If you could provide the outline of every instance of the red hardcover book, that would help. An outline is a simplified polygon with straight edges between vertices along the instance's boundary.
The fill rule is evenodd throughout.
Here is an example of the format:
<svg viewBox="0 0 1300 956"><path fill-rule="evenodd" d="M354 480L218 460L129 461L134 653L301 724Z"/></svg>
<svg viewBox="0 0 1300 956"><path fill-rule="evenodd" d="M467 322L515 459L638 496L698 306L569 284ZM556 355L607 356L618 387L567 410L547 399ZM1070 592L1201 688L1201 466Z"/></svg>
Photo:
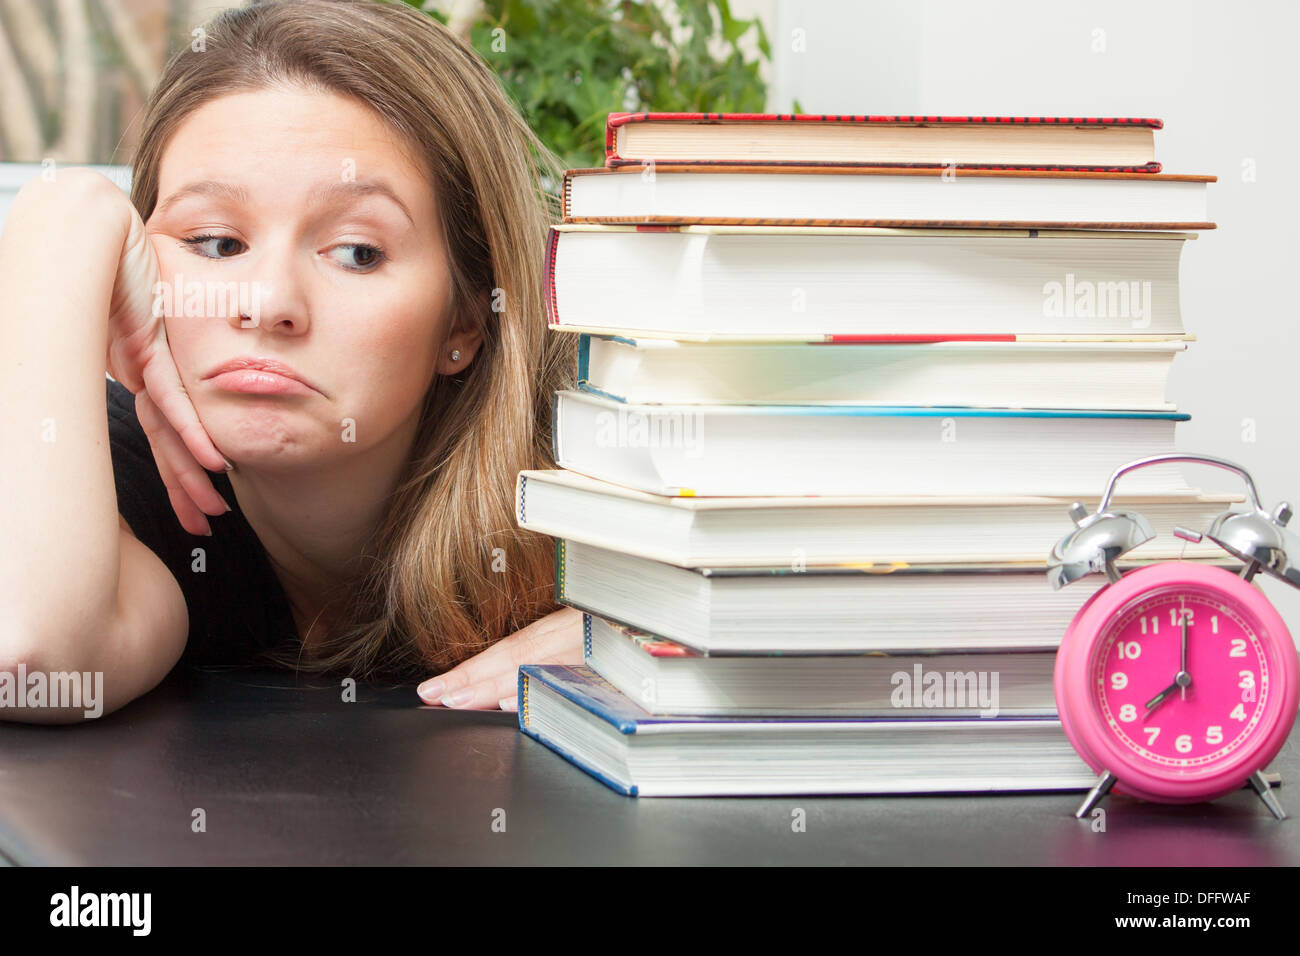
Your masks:
<svg viewBox="0 0 1300 956"><path fill-rule="evenodd" d="M1164 126L1160 119L1111 117L1035 117L647 112L615 112L606 117L605 167L657 164L892 166L902 168L1058 170L1158 173L1162 167L1154 158L1154 131Z"/></svg>

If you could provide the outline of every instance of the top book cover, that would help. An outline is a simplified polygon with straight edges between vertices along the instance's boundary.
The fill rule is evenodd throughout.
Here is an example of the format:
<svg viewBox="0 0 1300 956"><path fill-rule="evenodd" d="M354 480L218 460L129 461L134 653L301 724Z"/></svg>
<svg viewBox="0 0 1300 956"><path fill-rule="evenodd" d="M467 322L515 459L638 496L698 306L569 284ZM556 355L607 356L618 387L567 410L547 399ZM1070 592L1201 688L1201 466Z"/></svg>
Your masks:
<svg viewBox="0 0 1300 956"><path fill-rule="evenodd" d="M671 164L891 166L919 168L1062 170L1157 173L1162 167L1154 158L1154 131L1163 127L1161 119L1122 117L1048 117L648 112L613 112L606 117L605 167L652 164Z"/></svg>

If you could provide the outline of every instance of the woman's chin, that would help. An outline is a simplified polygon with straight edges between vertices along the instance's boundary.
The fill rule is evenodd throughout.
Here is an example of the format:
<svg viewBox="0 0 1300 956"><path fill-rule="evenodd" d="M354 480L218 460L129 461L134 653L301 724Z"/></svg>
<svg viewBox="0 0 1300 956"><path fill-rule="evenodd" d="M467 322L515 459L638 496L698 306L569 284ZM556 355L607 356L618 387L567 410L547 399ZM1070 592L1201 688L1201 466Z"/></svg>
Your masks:
<svg viewBox="0 0 1300 956"><path fill-rule="evenodd" d="M269 428L264 424L246 422L229 428L208 428L209 436L223 456L240 468L273 470L283 468L320 467L328 450L322 446L321 437L286 427Z"/></svg>

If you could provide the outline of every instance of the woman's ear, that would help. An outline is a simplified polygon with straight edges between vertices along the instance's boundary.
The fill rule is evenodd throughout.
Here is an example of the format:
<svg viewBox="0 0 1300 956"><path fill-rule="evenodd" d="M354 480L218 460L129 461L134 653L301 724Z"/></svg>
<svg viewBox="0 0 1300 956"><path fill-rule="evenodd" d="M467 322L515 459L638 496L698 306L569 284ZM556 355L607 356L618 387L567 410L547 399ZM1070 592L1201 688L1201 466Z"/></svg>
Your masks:
<svg viewBox="0 0 1300 956"><path fill-rule="evenodd" d="M471 363L482 343L482 334L479 323L466 320L465 315L458 315L443 344L437 363L437 373L444 375L454 375L463 373ZM486 294L475 301L474 307L488 308L488 299Z"/></svg>

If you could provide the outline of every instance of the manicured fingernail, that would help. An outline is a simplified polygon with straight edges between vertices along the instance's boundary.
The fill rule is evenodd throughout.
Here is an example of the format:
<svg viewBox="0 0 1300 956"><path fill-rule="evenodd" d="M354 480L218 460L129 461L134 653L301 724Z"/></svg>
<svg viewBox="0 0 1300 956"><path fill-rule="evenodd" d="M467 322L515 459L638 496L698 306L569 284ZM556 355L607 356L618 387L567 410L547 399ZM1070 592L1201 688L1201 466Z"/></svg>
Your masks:
<svg viewBox="0 0 1300 956"><path fill-rule="evenodd" d="M227 512L231 511L232 509L231 505L223 498L225 497L218 494L219 499L221 500Z"/></svg>
<svg viewBox="0 0 1300 956"><path fill-rule="evenodd" d="M449 707L459 707L470 702L474 695L472 689L468 688L464 688L454 693L442 698L443 705Z"/></svg>
<svg viewBox="0 0 1300 956"><path fill-rule="evenodd" d="M204 536L213 536L213 532L210 526L206 532L204 532Z"/></svg>
<svg viewBox="0 0 1300 956"><path fill-rule="evenodd" d="M225 464L225 471L228 472L234 469L235 465L222 455L222 459Z"/></svg>
<svg viewBox="0 0 1300 956"><path fill-rule="evenodd" d="M430 702L436 701L440 699L445 689L445 682L439 678L435 678L420 684L416 691L420 697Z"/></svg>

